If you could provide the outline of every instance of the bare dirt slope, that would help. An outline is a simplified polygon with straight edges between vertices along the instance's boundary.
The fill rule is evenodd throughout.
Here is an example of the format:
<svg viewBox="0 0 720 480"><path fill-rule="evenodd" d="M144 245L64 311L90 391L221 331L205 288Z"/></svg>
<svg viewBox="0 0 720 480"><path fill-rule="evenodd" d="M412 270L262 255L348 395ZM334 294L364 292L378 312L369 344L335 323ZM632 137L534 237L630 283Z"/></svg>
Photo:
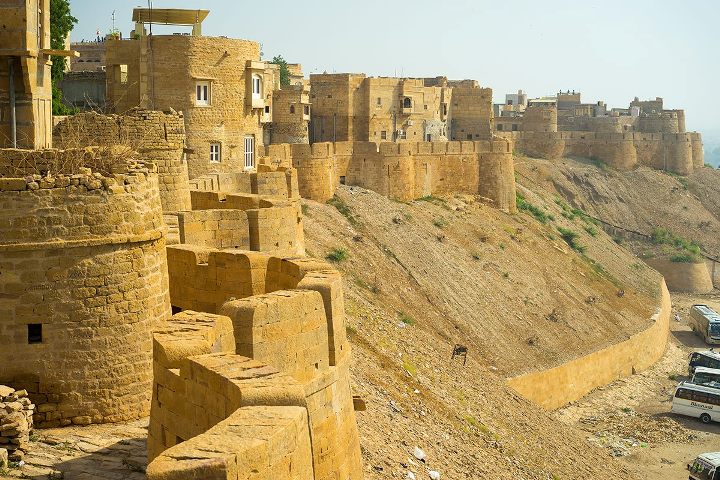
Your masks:
<svg viewBox="0 0 720 480"><path fill-rule="evenodd" d="M648 326L657 301L659 276L614 242L605 233L553 201L551 194L522 190L528 201L541 206L551 217L542 222L525 212L510 216L466 196L401 203L358 188L341 187L334 205L305 202L305 225L308 254L321 257L331 254L344 274L349 331L354 351L354 389L368 401L368 411L358 414L368 478L405 478L407 470L427 479L427 468L439 471L446 478L549 479L598 478L602 474L615 478L637 478L599 447L590 445L578 431L561 423L504 387L503 378L531 370L546 368L606 346ZM454 343L469 347L467 366L461 359L449 360ZM575 241L584 255L572 249L561 237L558 226L576 233ZM411 455L416 445L428 453L425 465Z"/></svg>
<svg viewBox="0 0 720 480"><path fill-rule="evenodd" d="M582 160L565 159L552 161L519 157L515 160L519 182L530 188L555 192L571 205L611 223L641 232L650 234L657 228L664 228L678 235L699 243L703 250L714 256L719 256L720 250L720 171L707 167L700 169L688 177L682 177L646 167L640 167L630 172L620 172Z"/></svg>

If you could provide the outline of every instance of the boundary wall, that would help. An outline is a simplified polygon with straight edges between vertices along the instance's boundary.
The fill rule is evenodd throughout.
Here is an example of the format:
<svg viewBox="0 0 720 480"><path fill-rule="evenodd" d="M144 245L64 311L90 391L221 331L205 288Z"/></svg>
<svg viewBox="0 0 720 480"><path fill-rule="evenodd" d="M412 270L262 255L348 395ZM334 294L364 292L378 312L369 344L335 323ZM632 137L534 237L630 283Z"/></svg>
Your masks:
<svg viewBox="0 0 720 480"><path fill-rule="evenodd" d="M40 428L122 421L143 417L149 413L152 375L151 332L170 317L164 227L155 165L131 163L125 165L123 173L102 173L63 162L79 161L71 152L0 150L0 318L0 383L27 390L30 398L37 406L34 417L35 425ZM67 166L73 172L67 175L54 167ZM89 163L103 164L101 159L91 158ZM35 173L49 169L53 175ZM10 170L18 177L7 176Z"/></svg>
<svg viewBox="0 0 720 480"><path fill-rule="evenodd" d="M189 245L168 246L173 305L187 310L175 314L164 331L155 333L153 352L155 375L148 444L150 464L147 470L149 480L197 478L235 479L239 478L362 479L359 441L349 380L350 347L345 334L342 278L328 263L308 258L278 257L256 252L225 251Z"/></svg>
<svg viewBox="0 0 720 480"><path fill-rule="evenodd" d="M275 169L261 165L258 172L214 173L190 181L191 210L182 211L166 216L166 221L172 225L169 243L191 244L219 248L233 248L274 253L304 254L304 239L303 218L295 169L289 168Z"/></svg>
<svg viewBox="0 0 720 480"><path fill-rule="evenodd" d="M92 112L78 114L66 117L55 126L53 132L53 144L59 148L80 148L91 146L123 145L141 154L143 160L157 164L160 195L164 213L190 209L190 202L187 163L184 158L185 131L183 114L170 110L165 112L149 110L133 109L122 115L103 115Z"/></svg>
<svg viewBox="0 0 720 480"><path fill-rule="evenodd" d="M666 258L649 258L643 259L648 265L662 274L670 291L689 292L703 294L710 293L714 288L712 279L709 270L705 261L701 260L697 262L674 262Z"/></svg>
<svg viewBox="0 0 720 480"><path fill-rule="evenodd" d="M666 349L669 333L669 324L671 313L671 302L668 290L663 279L660 285L660 303L657 313L652 317L653 323L650 327L633 335L624 341L550 369L521 375L507 380L507 384L524 397L548 410L556 409L581 398L594 389L648 368L663 356Z"/></svg>
<svg viewBox="0 0 720 480"><path fill-rule="evenodd" d="M515 187L512 143L505 139L496 138L488 141L416 142L390 143L354 142L316 143L311 145L293 144L269 145L260 163L292 166L297 170L299 188L301 197L323 202L331 198L339 184L360 186L401 201L407 201L434 194L459 193L479 195L488 199L496 207L509 212L515 211Z"/></svg>
<svg viewBox="0 0 720 480"><path fill-rule="evenodd" d="M695 132L683 133L602 133L569 131L567 132L496 132L499 136L514 141L516 151L532 157L555 159L565 156L574 156L597 159L618 170L629 170L641 165L673 172L682 175L689 175L697 168L704 166L704 154L701 134Z"/></svg>

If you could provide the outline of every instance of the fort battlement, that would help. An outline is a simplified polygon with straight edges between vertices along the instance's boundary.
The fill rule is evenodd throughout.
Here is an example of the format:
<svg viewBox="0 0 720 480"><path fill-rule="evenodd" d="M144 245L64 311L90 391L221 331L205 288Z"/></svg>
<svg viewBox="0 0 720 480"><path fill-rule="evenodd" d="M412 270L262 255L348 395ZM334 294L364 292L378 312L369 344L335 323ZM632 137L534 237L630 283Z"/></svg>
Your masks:
<svg viewBox="0 0 720 480"><path fill-rule="evenodd" d="M259 167L258 172L241 172L208 174L191 181L191 210L177 212L177 238L172 242L222 248L236 248L274 253L304 254L304 236L301 206L295 169L282 167L276 168L264 165Z"/></svg>
<svg viewBox="0 0 720 480"><path fill-rule="evenodd" d="M190 204L187 163L183 159L183 149L185 145L185 131L183 114L171 110L166 112L137 109L133 109L122 115L103 115L91 112L68 116L53 128L53 144L59 148L81 148L91 146L124 145L140 153L144 160L156 164L158 169L160 196L164 212L171 212L189 209Z"/></svg>
<svg viewBox="0 0 720 480"><path fill-rule="evenodd" d="M359 442L349 384L349 345L345 333L341 275L325 262L307 258L279 257L256 252L223 251L187 245L168 246L173 305L185 310L173 316L166 331L156 333L154 343L155 383L148 444L151 462L147 471L149 479L187 478L200 471L215 478L233 478L248 471L264 476L282 472L283 477L314 479L361 478ZM236 464L236 457L245 459L242 464ZM265 452L257 458L258 448Z"/></svg>
<svg viewBox="0 0 720 480"><path fill-rule="evenodd" d="M272 145L266 148L262 163L294 167L297 171L299 189L302 197L324 202L331 198L339 184L355 185L370 189L392 198L406 201L430 195L459 192L483 196L503 210L515 211L515 192L512 144L509 140L499 137L486 141L420 142L386 143L358 142L317 143L310 145Z"/></svg>
<svg viewBox="0 0 720 480"><path fill-rule="evenodd" d="M149 413L152 373L151 332L164 323L170 314L163 220L155 165L129 162L122 173L119 162L92 156L92 150L82 151L90 157L78 156L78 152L0 150L0 295L3 299L3 321L0 326L0 383L27 390L36 405L35 425L43 427L122 421L141 417ZM81 164L97 165L100 171L94 172Z"/></svg>
<svg viewBox="0 0 720 480"><path fill-rule="evenodd" d="M499 135L513 141L517 152L536 157L553 159L565 156L574 156L597 159L618 170L628 170L640 165L666 170L682 175L687 175L704 164L704 158L701 135L695 132L680 133L602 132L589 132L569 131L565 132L500 132Z"/></svg>

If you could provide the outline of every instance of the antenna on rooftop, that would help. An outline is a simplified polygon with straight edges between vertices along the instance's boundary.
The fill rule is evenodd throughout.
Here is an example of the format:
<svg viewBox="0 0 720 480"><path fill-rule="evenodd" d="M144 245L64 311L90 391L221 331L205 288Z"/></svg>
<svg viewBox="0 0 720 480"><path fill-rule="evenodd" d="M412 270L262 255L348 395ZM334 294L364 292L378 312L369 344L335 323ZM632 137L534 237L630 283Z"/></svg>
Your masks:
<svg viewBox="0 0 720 480"><path fill-rule="evenodd" d="M113 10L112 13L111 17L112 19L112 32L115 32L115 10Z"/></svg>

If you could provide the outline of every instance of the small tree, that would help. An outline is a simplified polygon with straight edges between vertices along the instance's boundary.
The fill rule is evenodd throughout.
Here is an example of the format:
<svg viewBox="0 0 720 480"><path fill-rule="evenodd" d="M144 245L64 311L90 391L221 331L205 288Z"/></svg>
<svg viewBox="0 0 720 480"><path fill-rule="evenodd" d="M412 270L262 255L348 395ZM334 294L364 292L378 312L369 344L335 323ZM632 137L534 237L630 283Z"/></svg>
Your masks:
<svg viewBox="0 0 720 480"><path fill-rule="evenodd" d="M280 86L286 86L290 85L290 73L287 62L281 55L277 55L272 59L271 63L280 66Z"/></svg>
<svg viewBox="0 0 720 480"><path fill-rule="evenodd" d="M69 0L50 0L50 27L51 49L64 50L65 46L65 40L75 24L79 21L71 14L70 9ZM62 102L62 95L58 85L64 76L65 58L61 56L52 56L51 76L52 82L52 106L54 115L59 115L72 113L72 110L67 108Z"/></svg>

